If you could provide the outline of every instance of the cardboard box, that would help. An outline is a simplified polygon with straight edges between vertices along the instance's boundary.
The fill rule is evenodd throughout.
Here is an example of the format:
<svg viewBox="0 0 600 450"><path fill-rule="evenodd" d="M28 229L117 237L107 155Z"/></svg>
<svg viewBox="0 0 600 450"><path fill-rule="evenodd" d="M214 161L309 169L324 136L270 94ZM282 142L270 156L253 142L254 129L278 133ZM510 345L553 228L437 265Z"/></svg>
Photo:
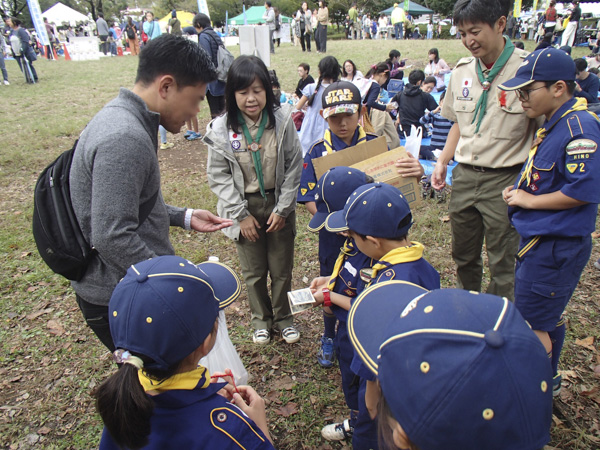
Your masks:
<svg viewBox="0 0 600 450"><path fill-rule="evenodd" d="M384 136L370 141L361 143L355 146L320 157L312 160L315 171L316 177L319 180L323 174L332 167L345 166L349 167L355 164L380 154L387 152L388 147Z"/></svg>
<svg viewBox="0 0 600 450"><path fill-rule="evenodd" d="M375 139L313 160L316 175L318 180L330 167L345 166L356 168L365 172L377 181L386 183L397 187L403 194L411 206L418 204L421 199L419 181L416 177L404 178L398 175L395 165L396 160L408 156L404 147L399 147L388 152L385 137Z"/></svg>
<svg viewBox="0 0 600 450"><path fill-rule="evenodd" d="M404 147L398 147L396 149L382 153L370 158L349 166L361 170L372 177L377 181L386 183L396 187L401 191L409 203L411 207L419 203L421 200L419 180L416 177L404 178L398 174L395 164L396 160L408 156Z"/></svg>

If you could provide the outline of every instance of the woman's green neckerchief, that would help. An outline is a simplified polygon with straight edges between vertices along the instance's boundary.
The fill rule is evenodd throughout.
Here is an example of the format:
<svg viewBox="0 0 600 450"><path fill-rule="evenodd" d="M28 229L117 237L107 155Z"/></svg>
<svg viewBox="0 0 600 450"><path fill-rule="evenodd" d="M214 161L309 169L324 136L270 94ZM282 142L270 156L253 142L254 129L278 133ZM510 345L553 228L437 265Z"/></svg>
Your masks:
<svg viewBox="0 0 600 450"><path fill-rule="evenodd" d="M255 139L253 139L247 126L244 118L241 112L238 112L238 119L242 127L243 133L247 142L248 148L251 152L253 163L256 173L258 179L261 196L266 199L266 195L264 185L264 179L263 175L260 151L259 151L262 147L259 143L265 129L268 119L268 115L264 110L262 113L262 118Z"/></svg>

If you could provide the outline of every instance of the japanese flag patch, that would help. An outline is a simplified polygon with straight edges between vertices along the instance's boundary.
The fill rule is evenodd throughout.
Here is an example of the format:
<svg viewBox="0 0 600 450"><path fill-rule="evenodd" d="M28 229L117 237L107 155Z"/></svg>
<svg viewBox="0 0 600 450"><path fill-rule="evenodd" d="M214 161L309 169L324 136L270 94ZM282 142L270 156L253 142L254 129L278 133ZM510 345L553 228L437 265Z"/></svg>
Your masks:
<svg viewBox="0 0 600 450"><path fill-rule="evenodd" d="M584 154L593 153L597 150L597 143L592 140L588 139L576 139L569 143L566 147L566 151L568 155Z"/></svg>
<svg viewBox="0 0 600 450"><path fill-rule="evenodd" d="M229 138L231 147L234 152L244 152L248 150L246 148L242 149L242 136L238 133L233 132L235 131L230 130L229 133Z"/></svg>

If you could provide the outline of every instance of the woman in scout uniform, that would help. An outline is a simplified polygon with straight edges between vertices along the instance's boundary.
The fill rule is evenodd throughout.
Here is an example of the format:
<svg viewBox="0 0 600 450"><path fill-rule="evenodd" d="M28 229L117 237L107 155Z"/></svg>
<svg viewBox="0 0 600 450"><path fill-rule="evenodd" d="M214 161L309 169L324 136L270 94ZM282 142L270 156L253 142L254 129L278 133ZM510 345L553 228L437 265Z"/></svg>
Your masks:
<svg viewBox="0 0 600 450"><path fill-rule="evenodd" d="M131 266L114 290L109 305L109 324L116 348L114 358L121 367L96 390L97 409L105 425L100 445L100 450L115 450L124 448L161 450L170 448L195 450L206 449L273 449L268 430L263 399L250 387L210 383L228 375L210 373L197 362L212 350L216 340L219 309L229 305L240 293L239 281L231 269L219 263L205 262L197 266L180 257L170 255L153 258Z"/></svg>
<svg viewBox="0 0 600 450"><path fill-rule="evenodd" d="M565 336L565 324L561 316L574 291L591 252L591 234L594 230L600 198L598 164L595 160L600 136L600 123L595 115L587 111L586 99L574 98L576 67L572 59L561 50L549 48L533 52L527 57L514 78L503 83L499 88L509 91L516 91L528 118L545 117L543 127L539 129L528 158L516 183L504 190L503 197L509 208L509 218L521 237L515 273L515 304L544 344L551 358L554 375L554 394L559 395L561 380L557 367Z"/></svg>
<svg viewBox="0 0 600 450"><path fill-rule="evenodd" d="M358 413L358 384L350 367L354 352L347 335L346 320L351 301L362 288L361 271L365 268L370 268L373 263L371 258L358 251L352 239L346 238L342 245L332 273L327 276L315 278L311 283L310 287L317 303L327 307L339 322L334 339L334 344L342 379L342 388L347 405L350 410L350 418L338 423L326 425L320 432L326 440L343 440L352 436ZM317 183L315 199L317 211L308 225L310 231L322 233L319 238L332 234L324 230L325 218L332 212L342 210L348 198L356 188L374 180L358 169L340 166L329 169Z"/></svg>
<svg viewBox="0 0 600 450"><path fill-rule="evenodd" d="M432 177L432 186L437 190L444 189L448 162L453 159L460 163L453 172L452 193L449 208L452 233L452 256L457 268L457 285L468 290L481 291L483 270L482 249L485 240L491 278L486 292L513 299L514 295L514 256L518 247L518 235L509 223L501 190L514 182L526 157L537 125L536 121L527 117L516 97L509 95L498 89L498 85L512 77L528 53L515 47L504 35L508 10L506 2L483 0L458 0L455 5L454 16L463 44L472 53L471 57L461 59L453 70L441 114L446 118L454 122L442 153L438 159Z"/></svg>
<svg viewBox="0 0 600 450"><path fill-rule="evenodd" d="M291 116L291 107L285 106L276 108L267 67L259 58L252 56L239 56L229 70L226 88L226 113L209 123L204 141L208 147L207 174L210 188L218 198L217 208L220 216L232 219L235 223L225 234L235 241L248 293L254 330L253 341L258 344L270 343L272 328L280 331L287 343L295 343L301 337L294 326L287 295L291 288L294 247L296 195L302 167L300 143ZM271 297L267 289L267 277L271 276Z"/></svg>
<svg viewBox="0 0 600 450"><path fill-rule="evenodd" d="M370 407L377 411L381 448L436 450L458 449L465 450L540 450L549 442L552 419L551 372L543 347L515 306L505 298L455 289L442 289L429 292L413 284L400 281L387 281L367 290L355 300L348 316L348 331L355 351L377 380L377 390Z"/></svg>

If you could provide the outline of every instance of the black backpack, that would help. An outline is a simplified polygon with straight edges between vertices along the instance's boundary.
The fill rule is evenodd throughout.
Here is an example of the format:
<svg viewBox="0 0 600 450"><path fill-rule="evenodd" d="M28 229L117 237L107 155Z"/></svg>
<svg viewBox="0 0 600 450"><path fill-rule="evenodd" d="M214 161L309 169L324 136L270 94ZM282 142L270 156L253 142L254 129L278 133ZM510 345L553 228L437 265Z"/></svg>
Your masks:
<svg viewBox="0 0 600 450"><path fill-rule="evenodd" d="M53 162L44 169L38 179L34 191L33 234L38 251L45 262L54 272L61 275L70 280L79 281L83 276L96 250L87 242L80 228L72 206L70 191L70 182L69 178L73 157L78 141L77 139L72 148L64 152ZM140 226L149 215L155 204L158 194L158 190L150 199L140 206L139 222Z"/></svg>
<svg viewBox="0 0 600 450"><path fill-rule="evenodd" d="M127 35L128 39L133 39L137 36L136 35L134 28L131 26L127 25L126 30Z"/></svg>

